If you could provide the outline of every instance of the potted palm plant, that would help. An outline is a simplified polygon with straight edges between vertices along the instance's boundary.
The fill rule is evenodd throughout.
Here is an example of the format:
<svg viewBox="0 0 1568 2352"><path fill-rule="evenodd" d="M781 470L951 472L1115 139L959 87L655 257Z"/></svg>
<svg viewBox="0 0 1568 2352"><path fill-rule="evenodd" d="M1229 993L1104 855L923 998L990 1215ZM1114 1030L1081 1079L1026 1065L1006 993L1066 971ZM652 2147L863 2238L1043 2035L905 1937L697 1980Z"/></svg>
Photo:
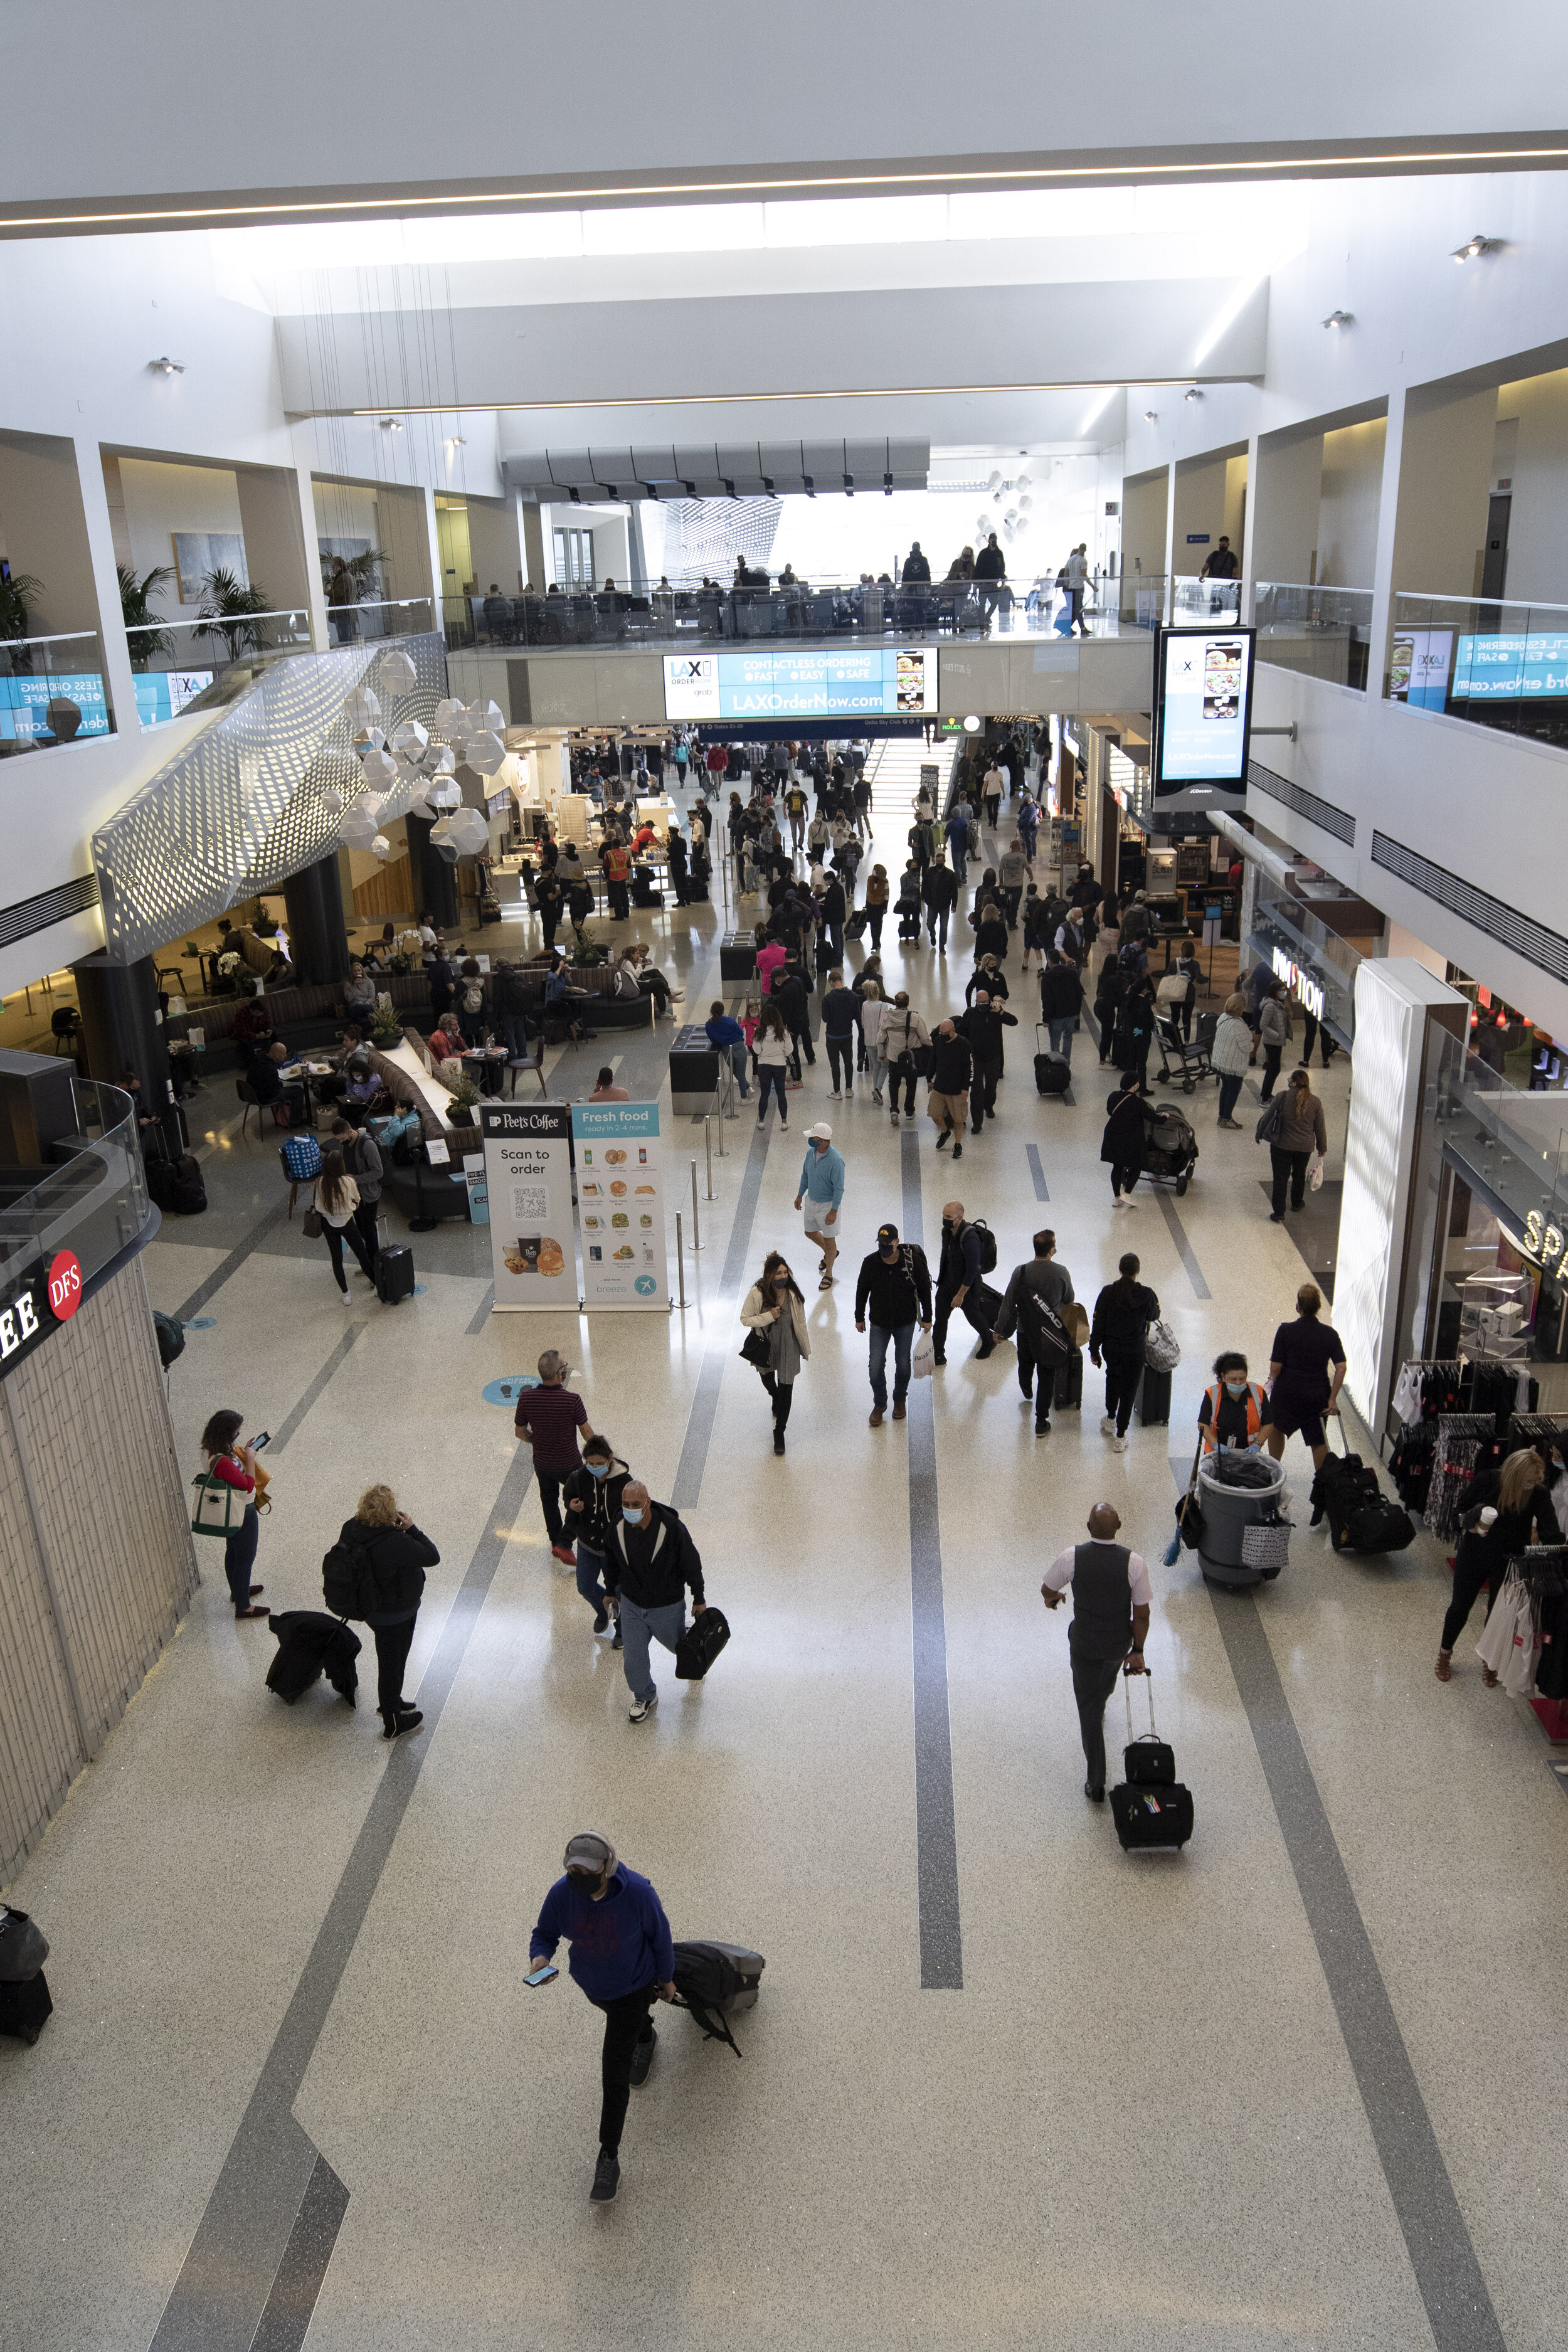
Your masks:
<svg viewBox="0 0 1568 2352"><path fill-rule="evenodd" d="M43 582L35 575L14 572L0 581L0 640L24 640L28 636L30 609L43 591ZM25 675L31 673L32 648L20 646L6 658L5 668L9 674Z"/></svg>
<svg viewBox="0 0 1568 2352"><path fill-rule="evenodd" d="M199 636L221 635L226 643L231 660L237 659L241 652L259 649L266 634L254 616L271 611L267 593L258 586L242 583L234 572L221 567L206 574L202 584L204 599L195 634Z"/></svg>
<svg viewBox="0 0 1568 2352"><path fill-rule="evenodd" d="M156 625L161 616L151 614L150 602L176 573L173 565L154 566L139 582L132 568L121 562L116 568L121 607L122 625L126 628L132 671L146 671L154 654L174 655L174 642L169 632Z"/></svg>
<svg viewBox="0 0 1568 2352"><path fill-rule="evenodd" d="M451 1104L447 1116L451 1126L471 1127L474 1123L474 1109L479 1099L479 1088L472 1076L465 1070L450 1084Z"/></svg>

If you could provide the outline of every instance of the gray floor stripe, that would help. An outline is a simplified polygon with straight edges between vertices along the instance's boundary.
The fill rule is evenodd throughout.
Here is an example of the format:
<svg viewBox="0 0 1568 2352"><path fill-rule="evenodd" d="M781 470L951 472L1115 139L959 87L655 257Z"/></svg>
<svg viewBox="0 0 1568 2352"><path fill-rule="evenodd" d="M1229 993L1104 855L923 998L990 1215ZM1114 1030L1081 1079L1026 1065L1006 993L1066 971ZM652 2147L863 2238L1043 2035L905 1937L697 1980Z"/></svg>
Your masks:
<svg viewBox="0 0 1568 2352"><path fill-rule="evenodd" d="M272 1438L269 1451L279 1454L295 1433L366 1327L360 1323L343 1335L324 1365Z"/></svg>
<svg viewBox="0 0 1568 2352"><path fill-rule="evenodd" d="M917 1865L921 1990L963 1990L963 1957L934 1421L934 1378L911 1381L908 1401L909 1495L911 1589ZM902 1232L907 1240L923 1239L920 1143L916 1134L906 1130L902 1135Z"/></svg>
<svg viewBox="0 0 1568 2352"><path fill-rule="evenodd" d="M318 2259L320 2228L300 2228L320 2155L292 2114L293 2105L405 1811L531 1478L531 1457L521 1450L507 1473L417 1693L425 1727L387 1750L384 1770L154 2336L149 2352L250 2352L292 2249L302 2266Z"/></svg>
<svg viewBox="0 0 1568 2352"><path fill-rule="evenodd" d="M479 1306L467 1327L467 1336L475 1336L485 1327L493 1310L494 1301L494 1286L493 1281L488 1285Z"/></svg>
<svg viewBox="0 0 1568 2352"><path fill-rule="evenodd" d="M1212 1294L1203 1276L1173 1201L1164 1187L1153 1186L1152 1191L1189 1279L1195 1297L1201 1300L1211 1299Z"/></svg>
<svg viewBox="0 0 1568 2352"><path fill-rule="evenodd" d="M1243 1701L1394 2207L1438 2352L1505 2352L1504 2340L1378 1964L1300 1737L1255 1598L1247 1591L1211 1596L1237 1687Z"/></svg>
<svg viewBox="0 0 1568 2352"><path fill-rule="evenodd" d="M1043 1202L1049 1202L1049 1194L1038 1148L1033 1142L1026 1146L1026 1157L1030 1171L1037 1200Z"/></svg>
<svg viewBox="0 0 1568 2352"><path fill-rule="evenodd" d="M317 2157L284 2256L252 2344L251 2352L301 2352L349 2200L349 2191L322 2157Z"/></svg>
<svg viewBox="0 0 1568 2352"><path fill-rule="evenodd" d="M690 1508L699 1503L722 1378L731 1358L739 1350L736 1323L769 1140L776 1127L776 1114L770 1109L766 1129L754 1127L718 1296L711 1311L711 1324L669 1499L676 1509Z"/></svg>
<svg viewBox="0 0 1568 2352"><path fill-rule="evenodd" d="M274 1209L265 1213L243 1241L235 1246L174 1312L174 1319L184 1322L202 1310L259 1244L264 1235L288 1216L288 1200L286 1194Z"/></svg>

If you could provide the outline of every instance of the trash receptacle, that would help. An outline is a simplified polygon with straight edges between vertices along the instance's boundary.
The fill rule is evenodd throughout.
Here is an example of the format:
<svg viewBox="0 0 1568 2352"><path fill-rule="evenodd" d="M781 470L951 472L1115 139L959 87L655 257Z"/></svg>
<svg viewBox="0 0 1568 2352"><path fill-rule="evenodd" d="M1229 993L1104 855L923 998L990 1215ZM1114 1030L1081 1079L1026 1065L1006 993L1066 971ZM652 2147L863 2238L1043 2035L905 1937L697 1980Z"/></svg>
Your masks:
<svg viewBox="0 0 1568 2352"><path fill-rule="evenodd" d="M1199 1562L1205 1580L1234 1588L1249 1588L1279 1571L1247 1563L1244 1558L1244 1537L1247 1528L1275 1519L1281 1507L1285 1485L1284 1466L1263 1455L1250 1456L1273 1473L1268 1486L1233 1486L1214 1476L1209 1458L1199 1466L1197 1492L1205 1527L1199 1548Z"/></svg>

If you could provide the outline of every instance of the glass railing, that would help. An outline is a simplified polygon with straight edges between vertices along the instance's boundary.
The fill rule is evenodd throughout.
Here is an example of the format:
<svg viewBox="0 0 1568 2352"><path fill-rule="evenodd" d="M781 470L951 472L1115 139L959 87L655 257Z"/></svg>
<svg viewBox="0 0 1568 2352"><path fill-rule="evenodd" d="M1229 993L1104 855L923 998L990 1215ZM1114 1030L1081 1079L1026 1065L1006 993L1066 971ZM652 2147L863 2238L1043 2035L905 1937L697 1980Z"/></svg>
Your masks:
<svg viewBox="0 0 1568 2352"><path fill-rule="evenodd" d="M1100 583L1103 600L1117 606L1121 625L1152 631L1163 625L1168 582L1165 574L1134 572L1123 573L1119 580L1107 580Z"/></svg>
<svg viewBox="0 0 1568 2352"><path fill-rule="evenodd" d="M1241 579L1205 579L1190 575L1175 575L1173 584L1172 626L1193 625L1201 622L1215 622L1222 625L1239 623Z"/></svg>
<svg viewBox="0 0 1568 2352"><path fill-rule="evenodd" d="M382 638L429 633L435 625L433 599L426 595L412 598L368 600L349 605L328 605L328 632L330 646L343 646Z"/></svg>
<svg viewBox="0 0 1568 2352"><path fill-rule="evenodd" d="M34 637L0 639L0 756L8 756L116 731L100 636L97 631Z"/></svg>
<svg viewBox="0 0 1568 2352"><path fill-rule="evenodd" d="M125 632L133 671L138 717L146 727L177 717L237 667L248 677L270 662L313 649L310 616L305 607L202 619L169 621L127 627Z"/></svg>
<svg viewBox="0 0 1568 2352"><path fill-rule="evenodd" d="M134 1106L123 1090L93 1081L71 1080L77 1132L57 1142L53 1151L62 1163L24 1192L5 1197L5 1170L0 1167L0 1282L8 1287L32 1265L68 1247L78 1258L84 1281L103 1269L149 1223L151 1213Z"/></svg>
<svg viewBox="0 0 1568 2352"><path fill-rule="evenodd" d="M1259 868L1248 946L1267 960L1300 1003L1308 1002L1292 973L1292 965L1324 994L1321 1015L1333 1034L1348 1047L1354 1044L1354 982L1363 959L1362 952L1273 882L1266 880Z"/></svg>
<svg viewBox="0 0 1568 2352"><path fill-rule="evenodd" d="M1253 619L1258 631L1257 659L1364 692L1369 673L1373 597L1371 591L1300 583L1261 583L1255 584Z"/></svg>
<svg viewBox="0 0 1568 2352"><path fill-rule="evenodd" d="M1068 599L1054 580L1023 577L1008 581L887 584L817 581L751 586L670 585L640 592L569 587L520 594L467 594L441 600L442 626L448 652L490 647L500 650L634 642L676 646L695 642L763 638L907 637L1065 634L1071 615ZM1116 634L1121 625L1141 626L1141 604L1121 614L1118 608L1125 583L1113 578L1090 582L1083 596L1083 619L1093 634Z"/></svg>
<svg viewBox="0 0 1568 2352"><path fill-rule="evenodd" d="M1568 606L1395 592L1385 697L1560 747L1568 747Z"/></svg>
<svg viewBox="0 0 1568 2352"><path fill-rule="evenodd" d="M1563 1125L1563 1097L1561 1090L1521 1091L1509 1084L1492 1064L1461 1039L1445 1038L1436 1085L1429 1087L1427 1108L1440 1131L1447 1155L1491 1194L1517 1235L1538 1251L1541 1228L1549 1225L1561 1231L1568 1213L1568 1133Z"/></svg>

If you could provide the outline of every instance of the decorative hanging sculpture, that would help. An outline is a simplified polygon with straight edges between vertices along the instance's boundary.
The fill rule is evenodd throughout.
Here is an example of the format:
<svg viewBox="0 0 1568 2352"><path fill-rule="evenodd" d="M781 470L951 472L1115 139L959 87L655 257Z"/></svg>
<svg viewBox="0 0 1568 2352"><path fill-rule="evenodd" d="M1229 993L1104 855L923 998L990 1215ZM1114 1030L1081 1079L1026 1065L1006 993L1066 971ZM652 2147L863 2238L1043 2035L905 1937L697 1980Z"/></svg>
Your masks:
<svg viewBox="0 0 1568 2352"><path fill-rule="evenodd" d="M401 694L412 689L416 685L416 674L414 664L406 655L400 651L392 651L383 656L379 667L380 680L384 688L393 694Z"/></svg>
<svg viewBox="0 0 1568 2352"><path fill-rule="evenodd" d="M479 811L465 807L450 819L451 835L461 854L473 855L484 848L488 842L488 824Z"/></svg>
<svg viewBox="0 0 1568 2352"><path fill-rule="evenodd" d="M426 796L433 805L444 811L455 810L462 805L462 791L454 780L449 778L427 787Z"/></svg>
<svg viewBox="0 0 1568 2352"><path fill-rule="evenodd" d="M375 694L367 688L354 688L345 698L344 714L351 725L356 728L369 726L380 718L380 703Z"/></svg>
<svg viewBox="0 0 1568 2352"><path fill-rule="evenodd" d="M439 733L447 733L463 716L464 707L460 701L448 698L438 702L435 711L433 724Z"/></svg>
<svg viewBox="0 0 1568 2352"><path fill-rule="evenodd" d="M394 730L391 739L392 749L413 760L421 760L428 747L429 738L426 730L416 720L404 720Z"/></svg>
<svg viewBox="0 0 1568 2352"><path fill-rule="evenodd" d="M383 750L367 751L362 763L362 771L368 787L384 793L392 789L398 780L398 770L395 761Z"/></svg>
<svg viewBox="0 0 1568 2352"><path fill-rule="evenodd" d="M455 772L457 762L456 754L448 745L437 746L433 742L426 753L423 764L426 774L432 777L449 776Z"/></svg>
<svg viewBox="0 0 1568 2352"><path fill-rule="evenodd" d="M369 751L384 749L386 740L384 733L379 727L367 727L355 735L353 745L354 752L363 758Z"/></svg>
<svg viewBox="0 0 1568 2352"><path fill-rule="evenodd" d="M327 815L336 815L342 813L344 806L343 795L334 788L329 787L321 793L321 805Z"/></svg>
<svg viewBox="0 0 1568 2352"><path fill-rule="evenodd" d="M468 766L487 776L496 774L507 757L505 747L499 735L489 731L482 731L473 736L465 748L464 761Z"/></svg>
<svg viewBox="0 0 1568 2352"><path fill-rule="evenodd" d="M379 860L384 862L390 854L390 841L384 834L377 833L370 845L373 855Z"/></svg>

